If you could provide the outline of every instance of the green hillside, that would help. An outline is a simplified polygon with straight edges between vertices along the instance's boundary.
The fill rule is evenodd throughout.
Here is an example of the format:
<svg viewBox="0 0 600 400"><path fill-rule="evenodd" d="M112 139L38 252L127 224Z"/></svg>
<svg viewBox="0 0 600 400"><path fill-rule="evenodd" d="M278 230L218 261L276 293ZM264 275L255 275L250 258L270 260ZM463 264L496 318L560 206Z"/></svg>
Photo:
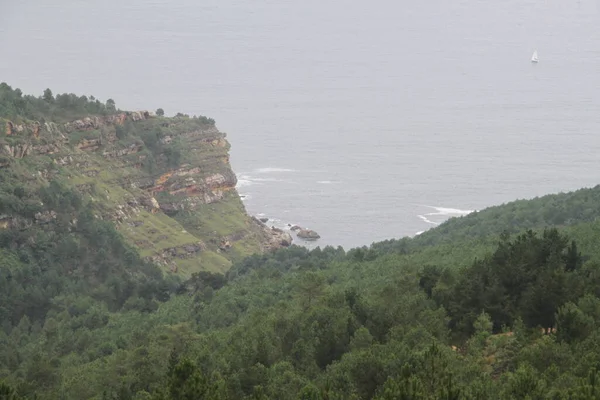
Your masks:
<svg viewBox="0 0 600 400"><path fill-rule="evenodd" d="M310 251L296 246L267 255L255 255L235 264L224 278L200 274L180 288L190 294L173 295L150 311L124 307L116 311L86 299L73 299L77 308L57 305L43 325L24 318L2 336L5 382L29 398L36 392L42 398L146 398L169 399L191 398L342 399L527 399L592 399L597 397L596 370L600 347L595 344L600 336L600 277L597 260L598 221L535 233L526 231L489 242L477 240L426 246L403 254L395 248L321 249ZM575 237L586 239L581 243L570 240ZM185 397L186 390L198 397Z"/></svg>
<svg viewBox="0 0 600 400"><path fill-rule="evenodd" d="M568 226L580 223L594 222L600 214L600 185L593 188L586 188L571 192L544 196L528 200L519 200L493 207L461 217L452 218L442 224L434 230L426 231L414 241L419 244L436 244L444 242L450 242L457 239L467 239L478 238L493 235L498 235L503 232L515 233L527 229Z"/></svg>
<svg viewBox="0 0 600 400"><path fill-rule="evenodd" d="M113 129L117 139L94 150L79 149L71 141L61 144L56 153L13 155L27 142L36 147L50 131L25 140L12 132L16 125L28 126L49 96L32 99L30 106L1 114L12 121L11 133L2 139L11 150L0 173L0 316L0 399L314 399L418 399L422 400L527 399L600 399L600 211L596 188L509 203L449 221L417 237L392 240L350 250L329 247L311 250L295 246L267 253L252 253L265 247L265 229L248 221L232 190L208 191L195 178L201 173L226 175L220 138L211 136L210 147L199 146L199 155L167 150L176 140L189 140L192 123L205 133L209 119L148 117L137 121L127 119ZM143 151L114 157L121 140L138 141L143 141ZM65 121L82 115L51 103L46 114ZM201 240L199 255L184 257L183 251L195 254L190 237ZM181 186L181 177L197 181ZM179 161L168 168L170 156ZM151 136L156 124L163 126ZM147 165L149 156L158 161Z"/></svg>
<svg viewBox="0 0 600 400"><path fill-rule="evenodd" d="M41 222L52 225L58 220L71 218L61 208L60 201L51 205L40 200L40 193L51 183L73 192L101 219L112 222L128 244L138 251L144 259L160 266L167 272L186 278L199 271L225 272L230 266L232 261L264 249L271 239L270 232L248 217L235 188L237 180L229 164L229 144L210 118L182 115L168 118L147 112L125 112L117 109L113 100L102 103L92 97L63 94L55 96L47 89L41 97L27 96L3 83L0 88L0 172L3 183L0 189L0 227L13 231L24 226L35 231Z"/></svg>

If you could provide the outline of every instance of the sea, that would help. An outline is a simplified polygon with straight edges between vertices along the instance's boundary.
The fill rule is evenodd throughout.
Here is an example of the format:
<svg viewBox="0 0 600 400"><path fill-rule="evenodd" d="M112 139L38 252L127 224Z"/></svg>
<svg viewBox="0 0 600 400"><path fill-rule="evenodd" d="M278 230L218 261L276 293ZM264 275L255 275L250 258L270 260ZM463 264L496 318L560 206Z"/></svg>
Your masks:
<svg viewBox="0 0 600 400"><path fill-rule="evenodd" d="M284 228L295 224L317 231L322 238L314 242L295 241L310 247L331 245L349 248L391 238L414 236L452 217L517 199L593 186L600 182L600 1L596 0L428 0L422 1L260 0L128 0L63 0L59 2L1 2L0 11L0 79L28 93L41 94L48 86L54 93L71 92L115 100L119 109L164 109L169 116L179 112L213 117L232 145L231 161L238 178L238 190L250 214L269 219L268 224ZM531 63L532 53L537 50L540 63Z"/></svg>

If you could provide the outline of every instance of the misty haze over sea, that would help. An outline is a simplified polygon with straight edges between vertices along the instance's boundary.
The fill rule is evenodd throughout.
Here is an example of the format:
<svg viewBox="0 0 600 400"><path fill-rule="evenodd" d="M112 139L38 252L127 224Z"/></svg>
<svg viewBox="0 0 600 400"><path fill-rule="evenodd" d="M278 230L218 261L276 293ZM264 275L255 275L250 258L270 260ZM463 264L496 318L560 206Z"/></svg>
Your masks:
<svg viewBox="0 0 600 400"><path fill-rule="evenodd" d="M600 6L597 0L566 1L562 0L484 2L475 0L406 2L298 1L184 0L179 2L106 0L95 2L64 0L59 5L12 2L0 5L0 79L28 93L42 93L43 88L115 99L120 109L165 109L168 115L180 112L212 116L232 144L231 159L248 212L275 218L274 225L298 224L318 231L323 238L315 244L353 246L424 231L451 216L516 199L600 184ZM541 62L532 65L530 58L536 48Z"/></svg>

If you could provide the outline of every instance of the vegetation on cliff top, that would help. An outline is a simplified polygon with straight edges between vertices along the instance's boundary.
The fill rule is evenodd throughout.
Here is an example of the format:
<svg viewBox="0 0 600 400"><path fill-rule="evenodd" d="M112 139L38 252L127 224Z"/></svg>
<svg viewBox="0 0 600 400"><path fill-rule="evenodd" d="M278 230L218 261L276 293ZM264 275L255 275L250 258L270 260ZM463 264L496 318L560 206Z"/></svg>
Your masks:
<svg viewBox="0 0 600 400"><path fill-rule="evenodd" d="M51 121L55 123L64 123L94 115L105 116L119 112L113 99L108 99L104 103L92 96L78 95L71 93L65 93L54 95L51 89L45 89L42 96L26 95L19 88L14 89L4 82L0 82L0 117L16 123L22 123L28 121ZM203 124L214 125L215 120L201 116L192 118L200 120ZM163 108L158 108L156 115L164 116ZM190 118L186 114L178 113L176 116Z"/></svg>
<svg viewBox="0 0 600 400"><path fill-rule="evenodd" d="M190 275L167 274L143 257L155 252L140 241L160 241L168 250L192 237L218 231L218 238L245 227L241 206L230 198L199 206L200 213L178 210L179 201L195 197L166 194L159 201L173 206L164 212L135 205L130 186L162 185L169 181L169 158L196 161L181 145L182 154L165 155L165 149L189 130L177 124L159 128L154 121L128 121L101 134L114 133L115 142L98 144L103 153L140 143L146 155L157 158L154 175L144 183L149 174L138 152L115 159L97 156L99 150L83 151L72 142L55 152L10 159L10 165L0 169L0 381L0 398L15 399L317 399L600 399L600 297L600 210L597 205L598 188L510 203L450 221L417 237L387 241L347 251L330 247L309 250L299 247L241 258L252 251L256 237L246 236L232 267L223 275L197 269ZM224 153L217 137L209 136L212 147L200 147L207 168L217 168ZM115 213L124 223L101 217ZM182 268L197 261L192 257L183 259ZM219 243L206 243L208 250L218 248ZM130 202L135 206L117 208Z"/></svg>
<svg viewBox="0 0 600 400"><path fill-rule="evenodd" d="M22 123L28 120L37 121L49 120L57 123L68 122L91 115L106 115L116 113L117 109L114 100L108 99L104 104L92 96L80 96L70 93L58 94L55 97L50 89L46 89L42 96L38 97L31 95L24 95L20 89L13 89L7 84L3 82L0 85L0 118L4 118L10 120L15 123Z"/></svg>

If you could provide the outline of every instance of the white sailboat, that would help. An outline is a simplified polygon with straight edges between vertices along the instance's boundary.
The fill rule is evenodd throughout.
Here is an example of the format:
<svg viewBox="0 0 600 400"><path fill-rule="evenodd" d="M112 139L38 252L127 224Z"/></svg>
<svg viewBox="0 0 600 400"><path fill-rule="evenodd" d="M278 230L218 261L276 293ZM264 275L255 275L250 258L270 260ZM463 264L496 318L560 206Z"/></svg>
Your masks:
<svg viewBox="0 0 600 400"><path fill-rule="evenodd" d="M535 50L532 56L531 61L533 63L538 63L539 61L537 50Z"/></svg>

